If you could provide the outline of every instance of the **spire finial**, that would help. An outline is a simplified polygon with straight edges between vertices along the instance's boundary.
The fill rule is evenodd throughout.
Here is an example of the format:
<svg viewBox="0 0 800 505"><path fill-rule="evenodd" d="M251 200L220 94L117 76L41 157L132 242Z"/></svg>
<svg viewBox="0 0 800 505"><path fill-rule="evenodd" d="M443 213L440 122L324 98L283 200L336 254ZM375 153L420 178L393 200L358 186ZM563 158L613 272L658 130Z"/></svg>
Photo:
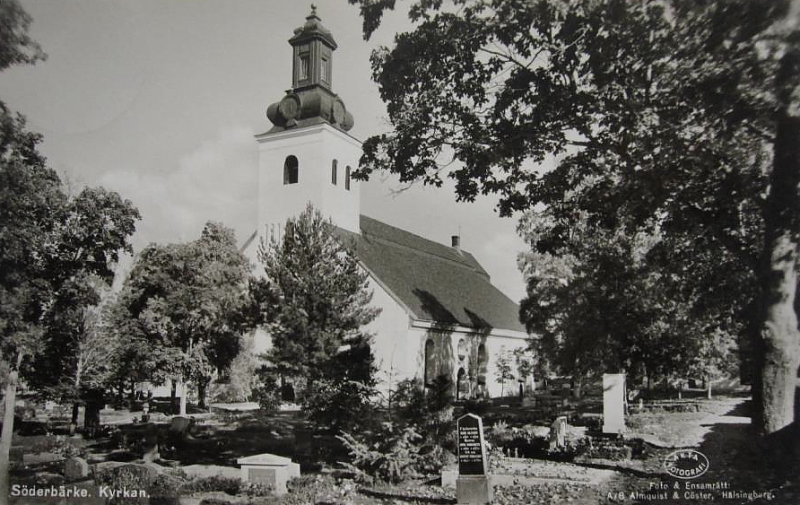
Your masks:
<svg viewBox="0 0 800 505"><path fill-rule="evenodd" d="M317 17L317 13L316 12L317 7L313 2L311 5L311 12L309 16L307 17Z"/></svg>

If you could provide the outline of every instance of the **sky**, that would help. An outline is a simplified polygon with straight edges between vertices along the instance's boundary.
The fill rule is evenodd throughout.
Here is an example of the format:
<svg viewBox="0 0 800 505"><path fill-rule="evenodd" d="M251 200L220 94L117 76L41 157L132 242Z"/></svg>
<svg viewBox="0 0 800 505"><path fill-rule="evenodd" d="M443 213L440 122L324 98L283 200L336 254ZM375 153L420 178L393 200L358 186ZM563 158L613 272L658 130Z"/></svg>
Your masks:
<svg viewBox="0 0 800 505"><path fill-rule="evenodd" d="M15 66L0 74L0 99L28 118L28 128L44 135L41 151L74 192L85 186L102 186L116 191L139 207L142 217L132 242L136 251L150 244L195 240L207 220L219 221L235 229L241 243L257 228L257 145L253 137L271 128L265 112L268 105L281 99L291 84L291 49L287 41L310 12L310 3L286 0L20 0L33 19L30 33L49 57L33 66ZM462 249L471 252L489 273L493 283L516 302L524 296L524 283L515 259L526 247L516 232L516 218L499 218L495 197L481 197L474 203L456 203L452 183L438 189L416 185L403 191L394 175L374 173L369 182L361 184L361 213L449 246L450 236L460 233ZM370 41L363 41L358 9L343 0L316 0L317 13L339 44L334 56L333 88L356 119L350 134L361 140L390 128L377 85L371 79L369 56L374 47L391 44L395 33L412 27L402 12L390 13Z"/></svg>

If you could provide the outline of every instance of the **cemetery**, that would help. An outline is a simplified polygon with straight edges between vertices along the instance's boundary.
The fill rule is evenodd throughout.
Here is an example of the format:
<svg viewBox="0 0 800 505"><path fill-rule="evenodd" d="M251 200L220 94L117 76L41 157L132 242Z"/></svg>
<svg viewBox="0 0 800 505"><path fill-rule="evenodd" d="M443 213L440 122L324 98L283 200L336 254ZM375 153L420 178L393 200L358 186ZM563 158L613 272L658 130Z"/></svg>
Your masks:
<svg viewBox="0 0 800 505"><path fill-rule="evenodd" d="M27 419L19 423L12 452L12 503L38 503L42 496L23 496L50 489L85 494L86 503L263 504L272 503L377 503L567 503L574 504L617 503L607 498L622 489L646 492L652 481L669 481L663 466L664 457L676 448L690 446L701 449L718 466L720 448L709 444L716 426L732 410L746 408L746 391L733 392L714 400L704 399L702 391L685 391L682 397L632 402L636 409L616 402L608 390L587 388L582 399L571 397L573 391L561 388L520 397L507 397L486 401L449 402L412 424L404 416L403 407L374 413L383 420L393 419L405 428L394 431L371 423L374 437L385 440L384 445L364 446L369 437L347 435L334 438L311 426L303 413L295 409L267 412L242 403L247 410L233 410L236 404L213 405L205 412L193 408L188 416L107 408L101 410L101 427L93 439L80 430L71 437L58 408L38 413L30 402ZM723 451L746 451L732 442ZM678 404L686 408L662 408Z"/></svg>
<svg viewBox="0 0 800 505"><path fill-rule="evenodd" d="M800 0L713 2L430 0L325 0L326 26L314 3L303 19L294 2L95 2L89 10L30 0L0 0L0 306L0 504L183 505L468 505L800 504L800 233ZM423 193L424 185L452 191L456 205Z"/></svg>

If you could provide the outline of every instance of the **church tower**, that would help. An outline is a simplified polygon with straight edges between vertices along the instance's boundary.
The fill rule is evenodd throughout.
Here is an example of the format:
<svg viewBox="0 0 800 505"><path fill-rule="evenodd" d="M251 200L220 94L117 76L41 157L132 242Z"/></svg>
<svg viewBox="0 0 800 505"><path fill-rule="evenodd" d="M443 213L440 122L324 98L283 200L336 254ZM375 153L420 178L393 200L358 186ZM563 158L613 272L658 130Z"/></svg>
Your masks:
<svg viewBox="0 0 800 505"><path fill-rule="evenodd" d="M304 25L297 27L289 41L292 51L292 87L280 101L269 105L267 115L273 126L268 132L255 136L259 146L259 235L267 237L279 237L288 218L299 215L309 202L336 225L352 232L359 232L360 197L359 182L349 176L356 168L362 151L360 142L348 134L354 123L341 98L333 92L333 55L337 45L330 31L324 28L313 4L312 10Z"/></svg>

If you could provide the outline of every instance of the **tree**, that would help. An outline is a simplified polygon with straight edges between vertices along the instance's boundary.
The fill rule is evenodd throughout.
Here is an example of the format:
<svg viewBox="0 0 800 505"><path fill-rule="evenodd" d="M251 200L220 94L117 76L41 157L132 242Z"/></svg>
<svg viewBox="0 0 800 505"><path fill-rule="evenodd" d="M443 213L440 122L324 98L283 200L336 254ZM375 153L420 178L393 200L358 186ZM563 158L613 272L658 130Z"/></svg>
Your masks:
<svg viewBox="0 0 800 505"><path fill-rule="evenodd" d="M375 385L373 357L369 347L371 336L362 328L376 318L380 310L369 306L373 294L368 288L368 275L360 266L346 236L338 233L332 223L324 219L310 204L301 215L287 221L284 235L280 241L262 242L259 255L265 274L251 281L251 296L257 307L258 322L265 327L272 339L272 346L267 355L270 365L269 373L305 383L304 396L307 406L323 414L331 410L326 407L355 408L371 395L371 388ZM353 416L328 415L331 420L354 421ZM339 395L349 396L355 401L349 402Z"/></svg>
<svg viewBox="0 0 800 505"><path fill-rule="evenodd" d="M394 47L373 54L373 70L394 131L367 139L357 176L364 178L375 168L398 173L401 180L440 185L445 173L454 179L459 200L472 200L480 193L498 193L501 215L544 205L557 217L552 236L556 242L582 212L607 230L649 229L688 240L684 247L701 252L711 241L713 251L722 247L750 270L759 305L752 312L752 344L758 357L757 424L764 433L775 433L793 422L796 374L800 363L800 335L795 307L800 219L800 142L798 2L758 0L717 3L671 0L644 3L609 0L570 3L553 0L456 0L448 11L439 0L414 2L409 14L417 24L413 32L397 34ZM362 7L366 37L377 27L383 10L394 7L394 1L348 0ZM532 168L550 158L555 161L552 169Z"/></svg>
<svg viewBox="0 0 800 505"><path fill-rule="evenodd" d="M131 251L128 239L133 234L139 214L130 202L121 198L117 193L100 188L86 188L66 202L57 218L52 224L46 268L50 275L50 285L54 288L51 303L42 317L43 330L40 348L27 364L25 374L31 384L42 396L73 403L73 424L77 422L78 404L88 400L94 414L99 412L96 403L101 402L109 374L115 343L113 336L103 324L100 311L107 309L111 285L114 276L113 267L121 250ZM87 426L99 420L86 416Z"/></svg>
<svg viewBox="0 0 800 505"><path fill-rule="evenodd" d="M670 263L660 256L663 252L663 241L643 231L634 235L617 232L611 233L584 220L578 221L561 241L556 254L536 252L545 248L553 221L550 212L527 211L522 217L518 230L532 246L532 251L520 258L520 265L528 281L528 295L521 303L521 316L529 331L541 337L532 343L563 374L573 375L580 384L582 378L612 370L625 370L633 380L659 378L685 374L712 365L711 360L723 359L736 363L728 351L715 357L705 351L710 335L731 335L742 329L732 322L742 315L733 299L743 292L735 289L738 278L729 271L716 285L723 288L730 284L712 303L693 288L694 277L671 277ZM704 263L702 259L694 258L688 264L696 266Z"/></svg>
<svg viewBox="0 0 800 505"><path fill-rule="evenodd" d="M120 339L107 327L107 311L113 300L113 294L105 280L94 274L80 272L71 279L67 280L54 298L52 306L44 318L42 339L40 351L30 360L25 374L29 385L43 398L56 400L62 403L73 403L72 430L76 427L79 403L86 403L85 428L95 428L99 422L99 405L110 382L114 358Z"/></svg>
<svg viewBox="0 0 800 505"><path fill-rule="evenodd" d="M5 412L0 440L0 496L9 496L8 470L17 382L20 373L40 350L45 329L45 321L54 305L54 299L65 287L70 279L83 273L107 276L120 251L130 251L129 237L139 216L135 208L114 193L88 189L71 202L63 191L60 179L53 170L47 167L44 158L37 150L41 135L27 131L23 115L13 115L4 103L0 102L0 247L0 356L8 373L5 378ZM0 71L19 63L34 63L45 58L42 48L26 34L32 19L15 0L0 2ZM93 218L105 216L105 204L110 202L118 205L110 212L121 219L108 221ZM80 237L86 239L77 250L70 247L79 243L70 239ZM84 203L95 208L93 214L85 213ZM125 211L120 215L114 212L120 208ZM72 253L68 258L61 254L68 251Z"/></svg>
<svg viewBox="0 0 800 505"><path fill-rule="evenodd" d="M249 263L237 247L233 230L209 221L204 228L199 239L188 243L161 245L152 244L142 251L124 284L114 315L115 331L125 336L127 343L120 351L122 367L117 373L117 379L126 376L132 367L139 370L138 378L162 384L169 379L183 386L189 379L197 384L201 407L205 406L205 390L213 374L228 367L240 350L240 336L246 329L243 314ZM186 414L186 391L180 399L180 414Z"/></svg>
<svg viewBox="0 0 800 505"><path fill-rule="evenodd" d="M501 349L496 358L496 376L501 385L501 398L504 393L504 384L508 381L514 378L512 366L512 362L507 352L503 347Z"/></svg>

